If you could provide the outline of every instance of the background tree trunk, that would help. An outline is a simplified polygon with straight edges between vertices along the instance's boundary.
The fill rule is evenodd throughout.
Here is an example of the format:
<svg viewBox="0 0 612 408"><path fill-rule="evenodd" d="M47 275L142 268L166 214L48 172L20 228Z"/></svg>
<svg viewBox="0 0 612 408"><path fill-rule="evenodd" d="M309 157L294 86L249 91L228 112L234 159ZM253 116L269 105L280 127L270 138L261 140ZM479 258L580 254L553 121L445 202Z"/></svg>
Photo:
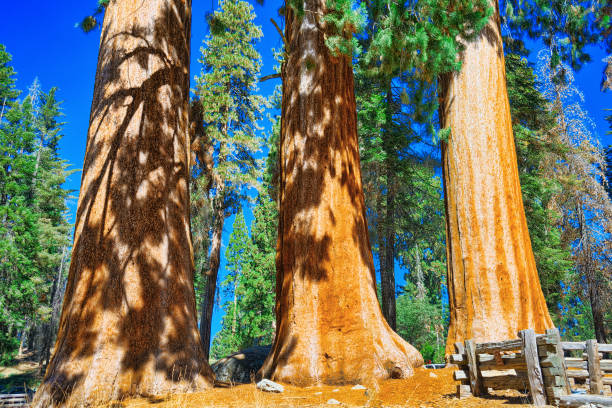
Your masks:
<svg viewBox="0 0 612 408"><path fill-rule="evenodd" d="M190 0L150 0L144 3L125 0L111 0L105 12L76 223L74 245L56 347L45 377L34 398L32 407L79 406L137 395L156 395L202 389L212 384L213 374L204 357L197 328L193 281L193 261L189 228L189 147L188 125L190 21Z"/></svg>
<svg viewBox="0 0 612 408"><path fill-rule="evenodd" d="M415 255L415 259L416 285L416 290L417 288L416 297L419 300L425 300L426 296L426 292L424 276L422 266L422 256L421 249L417 243L414 248Z"/></svg>
<svg viewBox="0 0 612 408"><path fill-rule="evenodd" d="M390 327L394 330L396 329L396 308L395 285L395 275L394 271L395 261L395 219L394 221L396 191L395 186L395 178L389 162L387 165L387 189L386 206L384 226L385 234L384 238L385 246L385 260L384 267L381 271L381 282L382 308L383 314Z"/></svg>
<svg viewBox="0 0 612 408"><path fill-rule="evenodd" d="M210 257L209 260L209 268L206 274L206 290L205 295L202 300L200 324L200 334L203 348L206 360L208 361L210 354L211 328L212 318L214 307L218 272L220 264L222 237L224 223L225 219L224 198L223 192L225 187L223 182L220 178L214 183L219 195L214 201L213 226Z"/></svg>
<svg viewBox="0 0 612 408"><path fill-rule="evenodd" d="M443 129L450 126L451 134L442 148L447 228L447 256L450 309L450 324L446 352L451 354L455 342L470 339L480 342L515 338L518 330L532 328L538 333L553 326L540 286L523 207L507 93L502 41L500 31L498 5L494 0L495 13L478 38L467 44L462 56L463 65L461 72L443 77L440 81L440 116Z"/></svg>
<svg viewBox="0 0 612 408"><path fill-rule="evenodd" d="M295 384L371 382L381 378L411 376L414 366L421 365L423 360L419 352L392 331L382 315L376 296L374 267L367 229L359 159L356 125L356 111L352 67L348 56L333 57L324 42L325 28L321 18L326 12L324 0L308 0L303 3L304 14L298 17L291 7L287 7L286 22L287 60L283 70L283 87L280 153L280 207L277 261L277 296L276 311L277 329L273 348L257 376Z"/></svg>
<svg viewBox="0 0 612 408"><path fill-rule="evenodd" d="M602 280L603 271L599 270L593 261L595 256L597 256L593 250L594 244L594 237L590 234L588 223L585 216L582 200L579 199L576 205L575 212L577 215L578 225L580 237L578 246L582 248L577 259L577 266L581 273L585 278L586 290L593 319L593 326L597 343L607 344L607 335L604 304L606 293L602 293L602 288L607 287Z"/></svg>
<svg viewBox="0 0 612 408"><path fill-rule="evenodd" d="M68 249L65 245L62 250L62 256L58 270L58 272L53 282L51 294L51 315L49 321L43 325L43 343L39 361L39 366L42 375L48 365L50 358L51 346L57 331L57 327L59 316L59 311L64 292L64 288L63 275L65 262L68 254Z"/></svg>
<svg viewBox="0 0 612 408"><path fill-rule="evenodd" d="M385 318L392 329L396 330L396 313L395 280L394 268L395 264L395 199L396 195L395 178L393 164L397 153L393 145L394 132L393 129L393 120L394 108L391 77L387 81L386 96L386 101L387 105L384 138L383 143L386 155L385 165L387 194L386 195L386 209L384 215L384 236L380 238L384 243L384 268L381 268L381 283L382 311Z"/></svg>

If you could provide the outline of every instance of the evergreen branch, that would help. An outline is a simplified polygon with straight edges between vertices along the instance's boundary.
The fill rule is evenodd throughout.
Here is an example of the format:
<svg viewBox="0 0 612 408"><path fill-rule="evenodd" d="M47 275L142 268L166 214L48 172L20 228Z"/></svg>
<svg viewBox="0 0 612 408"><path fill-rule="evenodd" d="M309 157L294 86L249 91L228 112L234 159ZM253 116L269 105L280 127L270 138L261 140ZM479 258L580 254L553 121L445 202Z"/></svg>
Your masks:
<svg viewBox="0 0 612 408"><path fill-rule="evenodd" d="M278 25L273 18L270 18L271 23L273 24L280 36L283 41L285 48L286 50L287 48L287 42L284 35L283 35L282 31Z"/></svg>
<svg viewBox="0 0 612 408"><path fill-rule="evenodd" d="M281 78L281 74L279 73L275 73L277 74L273 74L261 77L259 80L259 82L263 82L268 80L277 78Z"/></svg>

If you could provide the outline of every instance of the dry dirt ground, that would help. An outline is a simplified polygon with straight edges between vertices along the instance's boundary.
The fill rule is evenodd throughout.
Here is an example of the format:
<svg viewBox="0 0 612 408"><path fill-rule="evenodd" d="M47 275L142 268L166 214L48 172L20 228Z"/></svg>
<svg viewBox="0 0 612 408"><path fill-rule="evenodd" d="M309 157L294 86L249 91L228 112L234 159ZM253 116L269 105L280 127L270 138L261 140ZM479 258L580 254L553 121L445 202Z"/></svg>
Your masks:
<svg viewBox="0 0 612 408"><path fill-rule="evenodd" d="M352 386L318 386L302 388L285 385L285 392L278 394L265 393L257 390L253 384L230 387L219 387L200 393L176 395L155 399L135 399L107 405L106 408L163 408L246 407L260 408L277 407L413 407L417 408L434 407L479 408L517 408L530 406L527 396L514 391L498 392L485 398L469 398L462 400L456 398L456 382L452 379L453 367L440 370L418 369L412 378L401 380L388 380L373 384L364 384L369 390L351 390ZM331 405L327 403L331 398L339 401L340 405Z"/></svg>
<svg viewBox="0 0 612 408"><path fill-rule="evenodd" d="M8 392L24 392L18 390L26 387L31 389L37 387L42 377L38 375L39 369L38 363L22 359L15 365L5 367L0 365L0 394Z"/></svg>

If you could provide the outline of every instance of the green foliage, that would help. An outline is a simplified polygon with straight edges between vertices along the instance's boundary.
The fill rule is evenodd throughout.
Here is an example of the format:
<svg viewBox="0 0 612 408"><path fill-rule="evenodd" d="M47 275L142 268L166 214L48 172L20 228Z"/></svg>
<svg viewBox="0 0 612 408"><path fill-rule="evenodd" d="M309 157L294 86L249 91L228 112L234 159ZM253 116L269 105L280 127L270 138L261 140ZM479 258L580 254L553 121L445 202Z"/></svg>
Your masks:
<svg viewBox="0 0 612 408"><path fill-rule="evenodd" d="M230 236L229 244L225 253L227 275L221 286L226 293L232 295L234 300L228 300L224 305L225 312L222 323L222 330L214 337L211 353L214 358L220 358L240 349L242 344L241 333L238 328L239 320L242 320L243 311L238 302L239 289L238 291L239 279L249 266L252 256L253 250L244 218L243 211L239 211L236 216L233 226L233 230Z"/></svg>
<svg viewBox="0 0 612 408"><path fill-rule="evenodd" d="M18 93L14 88L15 78L3 46L0 46L2 62L0 66L0 91L5 97L4 111L0 119L0 330L0 361L10 359L17 350L19 343L18 336L23 336L28 321L40 324L51 320L54 287L58 287L57 278L62 256L69 245L70 224L65 219L67 208L65 203L70 192L61 187L70 173L67 163L59 158L58 143L61 138L60 104L55 98L56 89L52 89L47 93L41 92L38 82L34 83L28 95L21 101L16 100Z"/></svg>
<svg viewBox="0 0 612 408"><path fill-rule="evenodd" d="M380 0L369 3L369 17L372 22L369 26L368 34L371 38L371 43L366 53L366 61L370 69L389 75L395 75L399 72L416 72L428 82L434 82L438 75L459 70L461 65L457 55L463 48L463 43L478 35L487 22L493 11L487 0L424 0L405 2L393 2L385 0Z"/></svg>
<svg viewBox="0 0 612 408"><path fill-rule="evenodd" d="M560 319L562 296L561 285L566 282L573 270L573 265L569 248L561 242L560 214L553 209L554 200L562 191L562 183L550 174L546 164L563 157L566 148L550 134L554 123L554 116L548 111L549 105L545 98L536 88L537 84L535 75L525 59L515 54L507 54L506 62L507 85L512 117L522 194L531 241L542 288L550 311L556 320Z"/></svg>
<svg viewBox="0 0 612 408"><path fill-rule="evenodd" d="M461 48L460 41L470 37L486 23L490 11L486 2L454 2L452 7L445 7L443 3L430 1L398 4L393 2L379 1L368 3L367 36L361 40L366 53L360 60L356 73L356 88L358 127L363 181L370 237L379 260L382 280L391 279L396 260L411 272L406 275L407 285L418 288L418 302L432 304L440 303L446 265L444 211L440 181L435 169L439 164L437 149L430 141L446 136L447 131L435 132L435 116L438 108L435 81L438 76L459 68L457 54ZM419 346L433 357L436 347L424 340ZM432 332L442 344L444 327L442 331ZM401 325L398 303L397 316L398 329Z"/></svg>
<svg viewBox="0 0 612 408"><path fill-rule="evenodd" d="M111 1L109 0L97 0L97 6L92 14L85 17L83 19L81 22L75 24L75 27L79 28L86 33L92 31L101 26L102 22L101 23L105 9Z"/></svg>
<svg viewBox="0 0 612 408"><path fill-rule="evenodd" d="M432 303L425 299L418 299L415 294L417 288L411 287L408 291L400 295L397 299L397 333L421 352L425 362L431 362L440 363L444 362L446 333L443 324L443 320L440 303Z"/></svg>
<svg viewBox="0 0 612 408"><path fill-rule="evenodd" d="M502 24L507 27L515 40L509 44L514 48L523 46L521 39L526 36L543 41L546 46L552 50L551 66L555 67L562 61L568 62L575 69L579 68L583 63L590 61L590 57L584 48L589 44L598 44L604 47L608 52L612 51L612 37L608 35L612 27L610 23L611 5L605 0L585 1L579 0L505 0L500 2L500 11L502 11Z"/></svg>
<svg viewBox="0 0 612 408"><path fill-rule="evenodd" d="M275 203L265 194L261 194L254 212L255 218L252 226L250 238L241 210L236 217L226 255L228 274L222 286L229 300L224 305L225 312L222 323L222 329L214 338L211 352L212 358L220 358L239 350L255 345L271 344L274 336L275 322L274 310L275 300L275 252L278 214Z"/></svg>
<svg viewBox="0 0 612 408"><path fill-rule="evenodd" d="M542 289L550 312L558 326L562 327L563 314L567 306L567 298L563 294L563 285L567 285L574 270L570 249L561 239L560 214L553 205L563 188L562 182L550 170L549 164L563 158L567 151L566 146L557 139L552 131L555 125L555 119L548 102L537 89L536 75L525 59L515 54L507 54L505 59L508 91L511 111L523 201L533 250Z"/></svg>
<svg viewBox="0 0 612 408"><path fill-rule="evenodd" d="M332 29L325 40L327 46L331 51L333 55L338 55L342 54L350 56L359 53L359 44L354 35L361 32L365 26L365 4L361 3L360 7L355 7L355 0L326 0L327 14L323 17L323 21Z"/></svg>
<svg viewBox="0 0 612 408"><path fill-rule="evenodd" d="M197 272L195 280L196 296L199 305L208 282L202 273L211 264L218 264L219 259L211 260L208 255L210 237L214 234L221 235L224 219L238 210L242 201L249 200L249 193L260 188L262 160L256 158L262 149L263 139L258 133L260 129L257 123L262 117L262 113L267 104L265 99L256 93L261 64L261 57L255 48L256 41L262 36L261 29L253 23L255 17L252 6L241 0L220 1L219 8L209 19L211 31L204 41L199 61L202 65L201 73L196 78L196 97L194 102L202 116L201 128L196 129L196 133L201 134L200 147L201 154L194 166L192 184L192 230L194 238L194 252Z"/></svg>
<svg viewBox="0 0 612 408"><path fill-rule="evenodd" d="M10 63L12 59L11 55L7 52L4 45L0 43L0 113L0 121L3 114L9 106L17 97L19 93L15 88L16 77L15 77L16 73Z"/></svg>
<svg viewBox="0 0 612 408"><path fill-rule="evenodd" d="M215 11L213 18L217 27L205 40L199 61L202 65L202 71L196 78L197 94L203 109L204 132L213 144L214 158L214 174L207 174L214 182L215 198L223 201L223 206L231 212L235 212L241 199L245 199L247 190L259 186L260 169L263 163L254 157L262 149L262 139L257 133L260 129L256 122L262 118L263 109L267 106L266 100L256 93L261 64L261 57L255 49L255 42L262 36L261 29L252 23L255 18L252 7L248 2L237 0L226 0L220 2L220 10Z"/></svg>

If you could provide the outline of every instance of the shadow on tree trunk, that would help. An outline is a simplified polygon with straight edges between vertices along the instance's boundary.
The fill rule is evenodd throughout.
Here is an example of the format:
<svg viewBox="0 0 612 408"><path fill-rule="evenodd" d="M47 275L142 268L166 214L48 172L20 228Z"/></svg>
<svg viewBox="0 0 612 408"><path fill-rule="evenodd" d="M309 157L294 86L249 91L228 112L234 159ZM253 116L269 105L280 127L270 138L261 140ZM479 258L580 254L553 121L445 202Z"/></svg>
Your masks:
<svg viewBox="0 0 612 408"><path fill-rule="evenodd" d="M203 354L197 329L193 281L193 261L189 225L189 112L188 103L189 81L190 2L178 0L152 0L145 3L115 0L107 7L103 27L75 232L75 240L55 353L33 403L35 407L82 405L86 402L113 400L135 395L157 395L170 392L195 390L210 386L213 376Z"/></svg>

